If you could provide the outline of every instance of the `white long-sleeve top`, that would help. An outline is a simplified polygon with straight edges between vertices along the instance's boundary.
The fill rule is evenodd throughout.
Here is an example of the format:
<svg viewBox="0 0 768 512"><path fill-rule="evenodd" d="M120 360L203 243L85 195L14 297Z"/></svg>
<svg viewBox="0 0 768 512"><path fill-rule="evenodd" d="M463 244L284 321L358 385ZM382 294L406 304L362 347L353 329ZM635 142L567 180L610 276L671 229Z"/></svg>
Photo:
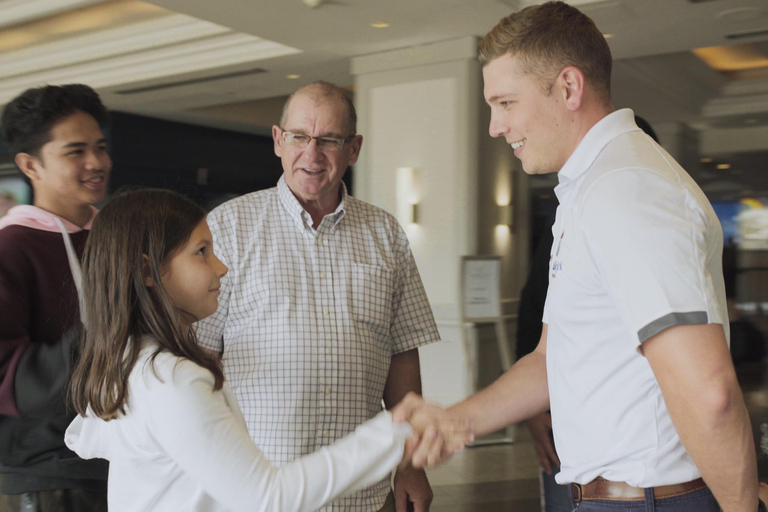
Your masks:
<svg viewBox="0 0 768 512"><path fill-rule="evenodd" d="M154 347L150 345L144 349L129 379L129 395L125 414L108 422L94 416L78 416L66 430L66 445L83 458L103 458L109 460L108 505L111 512L132 511L174 512L265 511L312 511L341 495L366 487L380 480L393 470L401 460L405 441L412 431L407 423L394 425L388 412L383 412L334 444L275 469L249 437L246 425L233 393L226 382L221 391L213 392L214 378L210 372L188 360L162 353L154 360L154 372L149 359Z"/></svg>

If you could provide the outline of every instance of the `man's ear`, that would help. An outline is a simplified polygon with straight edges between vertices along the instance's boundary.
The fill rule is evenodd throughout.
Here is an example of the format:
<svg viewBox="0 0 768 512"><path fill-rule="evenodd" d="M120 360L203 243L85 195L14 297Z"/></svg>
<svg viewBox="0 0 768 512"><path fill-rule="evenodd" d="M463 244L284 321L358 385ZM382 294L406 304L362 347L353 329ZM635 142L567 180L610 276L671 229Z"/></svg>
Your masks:
<svg viewBox="0 0 768 512"><path fill-rule="evenodd" d="M277 157L282 157L281 134L282 130L276 125L272 125L272 134L274 145L274 151Z"/></svg>
<svg viewBox="0 0 768 512"><path fill-rule="evenodd" d="M560 85L564 101L569 111L576 111L581 107L584 96L586 81L583 72L578 68L574 66L568 66L563 69L558 77L558 82Z"/></svg>
<svg viewBox="0 0 768 512"><path fill-rule="evenodd" d="M24 152L16 153L15 160L16 164L23 174L32 181L39 180L39 171L38 167L40 163L40 159L39 158Z"/></svg>
<svg viewBox="0 0 768 512"><path fill-rule="evenodd" d="M357 161L360 155L361 148L363 141L363 136L359 134L354 136L353 140L349 142L351 149L350 157L349 161L349 165L354 165Z"/></svg>
<svg viewBox="0 0 768 512"><path fill-rule="evenodd" d="M149 264L149 259L146 254L142 254L142 270L143 278L145 286L150 287L155 287L155 282L151 276L151 272Z"/></svg>

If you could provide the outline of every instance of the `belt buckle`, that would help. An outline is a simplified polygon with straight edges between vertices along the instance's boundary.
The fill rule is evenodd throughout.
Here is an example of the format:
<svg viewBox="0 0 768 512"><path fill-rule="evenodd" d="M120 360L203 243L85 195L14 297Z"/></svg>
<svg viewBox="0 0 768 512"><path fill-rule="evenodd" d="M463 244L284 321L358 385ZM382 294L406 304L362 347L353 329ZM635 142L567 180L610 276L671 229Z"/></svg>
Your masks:
<svg viewBox="0 0 768 512"><path fill-rule="evenodd" d="M574 502L578 502L582 501L582 488L581 484L576 483L572 483L571 488L572 499Z"/></svg>

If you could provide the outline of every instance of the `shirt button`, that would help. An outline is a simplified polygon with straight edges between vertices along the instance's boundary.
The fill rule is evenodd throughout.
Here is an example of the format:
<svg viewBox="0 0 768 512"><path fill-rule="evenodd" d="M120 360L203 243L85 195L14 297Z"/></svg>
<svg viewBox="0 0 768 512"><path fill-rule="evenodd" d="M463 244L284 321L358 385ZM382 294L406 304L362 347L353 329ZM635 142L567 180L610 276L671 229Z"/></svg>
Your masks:
<svg viewBox="0 0 768 512"><path fill-rule="evenodd" d="M329 435L329 431L327 430L323 430L323 434L324 436L328 436Z"/></svg>
<svg viewBox="0 0 768 512"><path fill-rule="evenodd" d="M332 350L329 348L327 349L326 350L326 354L330 354L328 355L332 354Z"/></svg>
<svg viewBox="0 0 768 512"><path fill-rule="evenodd" d="M329 315L329 310L324 310L323 312L325 316Z"/></svg>
<svg viewBox="0 0 768 512"><path fill-rule="evenodd" d="M325 273L321 273L320 276L320 277L324 279L325 277L326 279L326 275Z"/></svg>
<svg viewBox="0 0 768 512"><path fill-rule="evenodd" d="M325 390L325 394L327 394L327 395L331 393L331 389L330 388L326 388Z"/></svg>
<svg viewBox="0 0 768 512"><path fill-rule="evenodd" d="M322 244L323 242L323 238L322 236L318 236L317 238L317 242L318 244Z"/></svg>

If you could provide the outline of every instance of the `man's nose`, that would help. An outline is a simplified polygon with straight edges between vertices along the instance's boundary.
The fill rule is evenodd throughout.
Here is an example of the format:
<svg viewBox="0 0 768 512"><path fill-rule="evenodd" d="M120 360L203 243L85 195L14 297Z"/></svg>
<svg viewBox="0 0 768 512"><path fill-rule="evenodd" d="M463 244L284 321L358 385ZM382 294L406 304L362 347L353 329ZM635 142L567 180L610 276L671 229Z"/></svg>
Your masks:
<svg viewBox="0 0 768 512"><path fill-rule="evenodd" d="M489 133L491 137L498 137L503 135L506 133L507 129L501 121L499 120L497 115L492 111L491 114L491 118L489 126Z"/></svg>
<svg viewBox="0 0 768 512"><path fill-rule="evenodd" d="M324 157L324 153L320 149L318 145L318 140L314 138L309 140L309 144L305 147L304 152L305 155L314 161L320 160Z"/></svg>
<svg viewBox="0 0 768 512"><path fill-rule="evenodd" d="M96 170L100 170L105 168L109 165L110 159L106 152L97 149L87 151L85 164L87 169Z"/></svg>

